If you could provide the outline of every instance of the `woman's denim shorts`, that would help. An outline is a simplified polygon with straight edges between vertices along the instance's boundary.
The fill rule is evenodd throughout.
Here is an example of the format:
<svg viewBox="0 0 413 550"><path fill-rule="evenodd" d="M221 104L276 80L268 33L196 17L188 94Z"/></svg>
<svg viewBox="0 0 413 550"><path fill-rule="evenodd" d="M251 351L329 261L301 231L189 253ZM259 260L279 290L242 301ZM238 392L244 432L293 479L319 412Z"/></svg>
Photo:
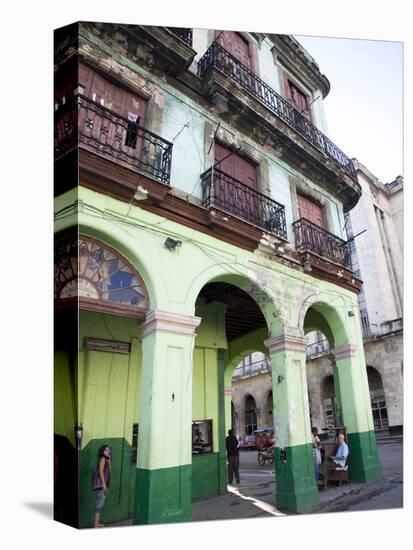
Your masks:
<svg viewBox="0 0 413 550"><path fill-rule="evenodd" d="M101 512L103 509L106 497L106 491L102 489L103 490L96 491L96 512Z"/></svg>

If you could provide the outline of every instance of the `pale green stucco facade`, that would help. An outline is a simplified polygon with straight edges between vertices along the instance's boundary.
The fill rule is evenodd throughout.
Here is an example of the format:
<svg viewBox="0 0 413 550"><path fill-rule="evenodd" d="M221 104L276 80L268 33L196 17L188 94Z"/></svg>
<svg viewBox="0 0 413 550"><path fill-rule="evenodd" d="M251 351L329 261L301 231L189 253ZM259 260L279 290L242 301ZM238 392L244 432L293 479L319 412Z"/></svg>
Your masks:
<svg viewBox="0 0 413 550"><path fill-rule="evenodd" d="M96 447L108 441L115 447L114 469L122 463L128 474L119 479L105 509L108 522L132 516L134 523L153 523L191 520L191 499L226 490L225 433L230 426L231 400L223 391L229 386L233 369L243 356L258 350L268 352L272 366L274 418L277 453L282 449L287 452L287 463L276 460L277 492L275 505L288 512L306 512L318 504L318 496L313 471L305 362L305 333L317 326L324 329L336 354L336 385L343 422L347 427L351 457L355 465L349 472L357 481L369 481L381 475L374 436L362 342L358 316L348 313L357 311L357 295L335 284L323 281L271 258L265 250L247 251L161 217L131 204L80 187L56 198L56 212L68 207L64 216L56 215L56 233L79 223L79 232L110 246L127 259L140 274L148 291L150 316L143 323L104 314L81 312L76 407L77 420L84 425L81 477L80 525L91 525L93 510L89 481L94 465ZM258 303L268 326L229 343L225 336L225 306L218 303L205 304L197 298L205 284L219 281L233 284L248 293ZM208 456L193 457L191 450L191 421L211 418L213 429L213 452ZM125 357L83 350L83 336L94 336L131 342L131 353ZM136 469L129 461L133 423L140 423ZM70 431L65 417L73 413L68 405L55 423L59 432ZM57 364L60 395L64 393L64 357ZM172 252L163 245L168 236L183 243ZM212 481L207 488L203 480L207 476Z"/></svg>

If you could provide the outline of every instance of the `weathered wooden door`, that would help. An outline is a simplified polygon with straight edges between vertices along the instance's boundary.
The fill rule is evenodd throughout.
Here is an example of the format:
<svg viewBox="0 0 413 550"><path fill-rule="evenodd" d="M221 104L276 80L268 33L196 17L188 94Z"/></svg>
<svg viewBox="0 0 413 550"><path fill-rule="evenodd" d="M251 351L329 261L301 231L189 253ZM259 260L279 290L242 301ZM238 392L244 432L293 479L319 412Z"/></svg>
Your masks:
<svg viewBox="0 0 413 550"><path fill-rule="evenodd" d="M223 161L216 165L216 169L224 173L222 176L215 177L215 203L224 209L255 224L259 221L259 209L258 196L256 192L258 187L257 174L257 167L253 163L222 145L215 142L215 162Z"/></svg>
<svg viewBox="0 0 413 550"><path fill-rule="evenodd" d="M327 255L340 259L342 252L339 247L335 245L335 241L331 237L324 229L324 224L322 207L314 201L305 196L298 194L297 196L298 202L299 218L304 218L319 227L319 228L308 225L301 225L300 232L300 241L311 250L322 256Z"/></svg>
<svg viewBox="0 0 413 550"><path fill-rule="evenodd" d="M235 32L231 31L219 31L217 42L224 48L233 56L247 67L251 68L250 50L248 42L239 34Z"/></svg>
<svg viewBox="0 0 413 550"><path fill-rule="evenodd" d="M141 156L145 154L142 139L138 134L137 125L144 126L146 110L146 100L128 91L106 79L85 65L79 64L79 82L84 95L97 104L80 110L79 115L79 124L81 135L90 140L90 144L98 148L99 152L133 164L144 161Z"/></svg>
<svg viewBox="0 0 413 550"><path fill-rule="evenodd" d="M318 204L305 196L298 194L297 196L298 202L299 218L304 218L317 225L320 227L324 228L324 223L323 218L322 207Z"/></svg>

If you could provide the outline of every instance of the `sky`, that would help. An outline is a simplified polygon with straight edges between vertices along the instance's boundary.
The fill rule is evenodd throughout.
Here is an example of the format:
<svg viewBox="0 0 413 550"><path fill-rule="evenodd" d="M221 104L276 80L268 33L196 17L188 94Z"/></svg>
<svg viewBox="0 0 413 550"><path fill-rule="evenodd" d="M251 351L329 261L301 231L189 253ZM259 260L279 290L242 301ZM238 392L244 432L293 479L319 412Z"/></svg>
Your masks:
<svg viewBox="0 0 413 550"><path fill-rule="evenodd" d="M383 183L391 182L399 175L403 174L403 44L399 42L301 36L294 36L318 63L321 71L330 80L331 90L324 101L328 130L330 139L351 158L355 157Z"/></svg>

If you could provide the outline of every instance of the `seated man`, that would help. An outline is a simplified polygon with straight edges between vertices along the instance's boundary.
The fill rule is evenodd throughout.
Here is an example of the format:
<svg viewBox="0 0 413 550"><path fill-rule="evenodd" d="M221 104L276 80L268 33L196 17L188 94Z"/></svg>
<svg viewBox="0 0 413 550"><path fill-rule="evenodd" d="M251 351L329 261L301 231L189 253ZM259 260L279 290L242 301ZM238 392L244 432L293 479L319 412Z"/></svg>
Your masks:
<svg viewBox="0 0 413 550"><path fill-rule="evenodd" d="M334 455L332 455L322 463L320 468L320 472L323 476L324 480L324 488L327 487L329 472L334 470L338 467L344 467L349 453L348 447L345 441L345 437L343 433L339 433L338 438L338 445Z"/></svg>

